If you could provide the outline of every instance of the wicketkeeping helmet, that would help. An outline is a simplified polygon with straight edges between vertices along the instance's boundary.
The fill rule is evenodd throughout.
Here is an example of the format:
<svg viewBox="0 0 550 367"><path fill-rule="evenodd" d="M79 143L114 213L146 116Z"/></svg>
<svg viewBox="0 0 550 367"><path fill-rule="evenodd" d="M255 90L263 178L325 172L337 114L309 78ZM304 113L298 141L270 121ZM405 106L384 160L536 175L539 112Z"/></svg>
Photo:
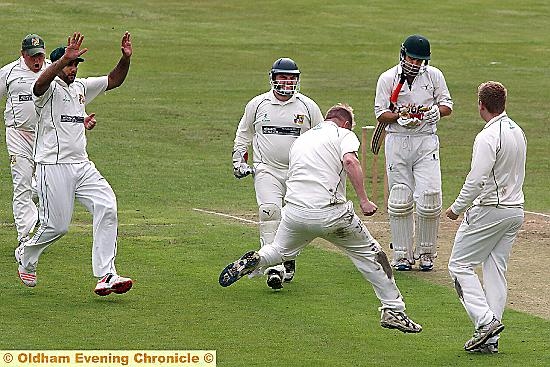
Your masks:
<svg viewBox="0 0 550 367"><path fill-rule="evenodd" d="M429 62L431 53L429 40L421 35L411 35L402 43L400 53L400 63L406 75L415 76L422 70L423 70L428 63ZM423 60L422 65L416 65L406 61L406 56L416 59Z"/></svg>
<svg viewBox="0 0 550 367"><path fill-rule="evenodd" d="M278 58L273 64L269 74L270 84L273 90L282 95L293 95L299 91L300 87L300 72L296 63L292 59L288 58ZM279 74L292 75L297 76L295 80L280 81L276 81L275 78Z"/></svg>

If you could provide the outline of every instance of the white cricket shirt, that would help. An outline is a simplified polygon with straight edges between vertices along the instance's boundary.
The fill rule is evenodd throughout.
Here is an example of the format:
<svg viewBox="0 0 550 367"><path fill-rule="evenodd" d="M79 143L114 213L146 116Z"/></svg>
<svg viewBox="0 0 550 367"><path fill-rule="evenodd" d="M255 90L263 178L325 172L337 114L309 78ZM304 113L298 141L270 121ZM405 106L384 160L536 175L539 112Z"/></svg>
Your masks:
<svg viewBox="0 0 550 367"><path fill-rule="evenodd" d="M287 184L286 202L302 207L314 209L320 209L335 204L346 202L346 174L343 164L343 156L347 153L359 151L360 142L353 131L338 127L333 121L324 121L305 133L296 140L289 153L290 158Z"/></svg>
<svg viewBox="0 0 550 367"><path fill-rule="evenodd" d="M31 86L45 68L52 62L45 60L42 69L36 73L29 69L22 56L18 60L6 65L0 69L0 98L6 95L6 107L4 113L4 119L6 127L12 127L23 131L34 132L38 118L32 99L32 93Z"/></svg>
<svg viewBox="0 0 550 367"><path fill-rule="evenodd" d="M58 77L51 83L46 93L38 97L33 94L33 100L39 115L36 137L34 158L36 163L47 164L72 163L80 163L88 160L86 149L86 140L84 122L85 114L85 105L92 101L96 96L105 91L108 85L108 76L101 77L79 78L69 85Z"/></svg>
<svg viewBox="0 0 550 367"><path fill-rule="evenodd" d="M456 214L462 213L472 204L482 206L502 206L521 207L524 202L524 195L522 190L525 174L526 152L526 138L521 128L503 112L486 123L483 130L479 132L474 141L471 168L459 195L451 207L452 211Z"/></svg>
<svg viewBox="0 0 550 367"><path fill-rule="evenodd" d="M274 92L270 91L255 97L247 103L245 110L237 129L234 143L234 150L245 151L252 142L254 164L264 163L275 168L288 169L288 153L292 144L303 133L324 120L318 105L313 100L302 94L298 93L294 95L287 101L280 101L275 97Z"/></svg>
<svg viewBox="0 0 550 367"><path fill-rule="evenodd" d="M428 64L425 70L421 71L414 80L411 87L406 81L398 96L396 107L408 107L411 113L417 113L424 107L428 108L436 104L449 107L452 110L453 103L442 72L438 69ZM390 98L392 93L399 81L399 75L401 72L401 66L397 65L381 74L377 83L374 110L376 118L385 112L390 111ZM432 134L437 131L436 124L428 124L423 122L418 127L410 129L402 126L397 123L388 124L385 131L409 134L419 133L426 134Z"/></svg>

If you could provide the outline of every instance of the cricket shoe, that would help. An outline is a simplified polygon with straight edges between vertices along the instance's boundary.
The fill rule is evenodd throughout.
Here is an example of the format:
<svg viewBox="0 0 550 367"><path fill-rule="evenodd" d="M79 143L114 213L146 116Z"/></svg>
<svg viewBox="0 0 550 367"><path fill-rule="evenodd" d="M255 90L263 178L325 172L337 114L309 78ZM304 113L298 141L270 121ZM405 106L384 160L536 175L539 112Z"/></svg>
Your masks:
<svg viewBox="0 0 550 367"><path fill-rule="evenodd" d="M473 353L488 354L497 354L498 352L498 341L497 341L493 343L485 343L476 348L469 351L469 352Z"/></svg>
<svg viewBox="0 0 550 367"><path fill-rule="evenodd" d="M398 271L410 271L412 267L411 268L411 264L408 259L404 258L397 260L393 265L394 269Z"/></svg>
<svg viewBox="0 0 550 367"><path fill-rule="evenodd" d="M128 292L132 288L133 284L133 280L129 278L122 277L116 274L109 273L98 280L98 281L94 290L95 293L100 296L106 296L112 293L121 294Z"/></svg>
<svg viewBox="0 0 550 367"><path fill-rule="evenodd" d="M25 268L22 264L22 259L24 252L24 247L21 242L20 245L16 248L14 253L16 261L18 264L18 275L23 284L28 287L36 287L36 269L29 269Z"/></svg>
<svg viewBox="0 0 550 367"><path fill-rule="evenodd" d="M242 277L251 273L255 270L258 265L260 261L260 255L255 251L249 251L242 256L237 260L230 264L226 266L220 274L219 279L219 283L222 287L226 287L231 285Z"/></svg>
<svg viewBox="0 0 550 367"><path fill-rule="evenodd" d="M267 285L274 290L278 290L283 288L283 283L285 275L284 266L283 269L278 269L278 267L274 267L267 270Z"/></svg>
<svg viewBox="0 0 550 367"><path fill-rule="evenodd" d="M492 321L487 324L476 329L474 333L472 338L465 343L464 348L467 351L473 351L477 349L482 345L490 338L499 334L504 329L504 325L500 321L493 317Z"/></svg>
<svg viewBox="0 0 550 367"><path fill-rule="evenodd" d="M434 255L430 254L421 254L419 260L419 267L421 271L431 271L433 268L434 259Z"/></svg>
<svg viewBox="0 0 550 367"><path fill-rule="evenodd" d="M293 279L295 274L296 266L296 261L294 260L289 260L282 263L285 269L284 282L291 282Z"/></svg>
<svg viewBox="0 0 550 367"><path fill-rule="evenodd" d="M407 333L418 333L422 331L422 326L416 323L409 318L405 313L389 309L384 309L381 315L381 319L380 323L382 327L390 329L396 329L402 332Z"/></svg>

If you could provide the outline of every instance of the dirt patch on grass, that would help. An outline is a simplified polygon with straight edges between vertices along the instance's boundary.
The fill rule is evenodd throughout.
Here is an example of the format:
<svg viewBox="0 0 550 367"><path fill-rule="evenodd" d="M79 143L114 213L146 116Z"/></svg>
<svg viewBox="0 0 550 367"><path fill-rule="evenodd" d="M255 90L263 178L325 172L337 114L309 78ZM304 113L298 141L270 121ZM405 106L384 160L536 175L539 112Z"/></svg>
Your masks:
<svg viewBox="0 0 550 367"><path fill-rule="evenodd" d="M550 293L548 280L549 276L546 268L550 255L550 218L526 213L524 224L513 247L508 267L507 277L508 283L508 307L519 311L526 312L550 320ZM461 219L454 221L442 217L440 225L438 249L438 255L433 272L421 272L417 270L412 271L416 276L429 281L447 286L452 288L452 282L447 269L447 265L456 233ZM381 244L390 255L389 248L390 236L388 218L386 213L378 213L373 217L364 220L370 232Z"/></svg>

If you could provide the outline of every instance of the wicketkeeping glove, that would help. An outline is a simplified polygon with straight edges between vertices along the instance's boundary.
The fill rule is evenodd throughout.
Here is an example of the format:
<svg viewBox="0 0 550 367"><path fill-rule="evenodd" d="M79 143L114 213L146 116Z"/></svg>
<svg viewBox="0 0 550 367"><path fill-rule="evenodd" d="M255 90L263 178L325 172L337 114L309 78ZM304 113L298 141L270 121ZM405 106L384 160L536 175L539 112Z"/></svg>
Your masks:
<svg viewBox="0 0 550 367"><path fill-rule="evenodd" d="M233 151L232 159L233 167L233 173L236 178L243 178L249 175L254 173L253 169L247 163L248 153L240 151Z"/></svg>
<svg viewBox="0 0 550 367"><path fill-rule="evenodd" d="M440 113L439 106L437 105L433 105L428 111L424 112L424 114L423 121L427 123L428 124L433 124L437 123L440 119Z"/></svg>

